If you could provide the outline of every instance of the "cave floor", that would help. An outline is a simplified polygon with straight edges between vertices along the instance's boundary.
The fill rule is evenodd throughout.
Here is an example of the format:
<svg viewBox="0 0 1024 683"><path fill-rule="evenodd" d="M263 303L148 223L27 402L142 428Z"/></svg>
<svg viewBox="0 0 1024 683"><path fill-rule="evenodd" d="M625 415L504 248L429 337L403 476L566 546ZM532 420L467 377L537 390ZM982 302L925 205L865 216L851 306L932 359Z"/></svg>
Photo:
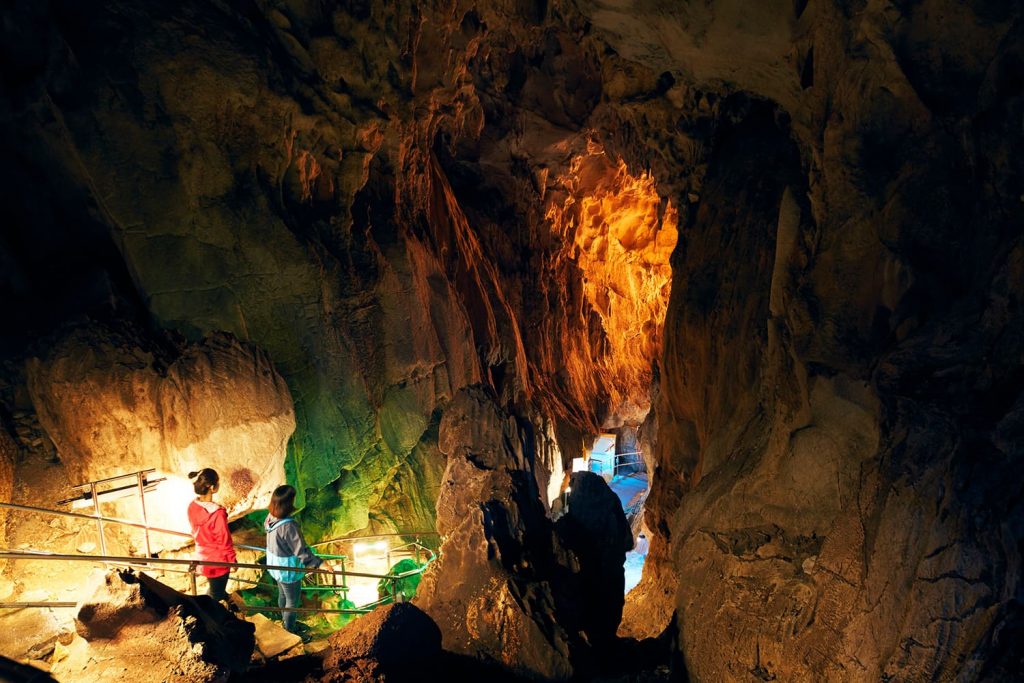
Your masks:
<svg viewBox="0 0 1024 683"><path fill-rule="evenodd" d="M648 488L648 478L646 472L637 472L613 477L609 482L609 486L619 499L623 507L626 511L642 497Z"/></svg>

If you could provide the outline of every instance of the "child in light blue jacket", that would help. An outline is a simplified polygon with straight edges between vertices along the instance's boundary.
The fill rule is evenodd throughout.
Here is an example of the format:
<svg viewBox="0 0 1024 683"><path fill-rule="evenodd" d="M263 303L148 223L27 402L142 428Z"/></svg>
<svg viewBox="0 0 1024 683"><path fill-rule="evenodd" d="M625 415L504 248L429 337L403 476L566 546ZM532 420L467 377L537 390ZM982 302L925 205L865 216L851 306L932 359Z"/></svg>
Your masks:
<svg viewBox="0 0 1024 683"><path fill-rule="evenodd" d="M269 507L269 514L265 521L267 557L267 566L300 567L318 568L323 561L314 554L304 540L297 521L290 516L294 513L295 488L289 485L281 485L274 490ZM294 608L300 604L301 592L301 582L307 572L271 569L269 573L277 581L279 590L278 606L282 608ZM292 611L282 611L283 628L291 632L296 631L296 613Z"/></svg>

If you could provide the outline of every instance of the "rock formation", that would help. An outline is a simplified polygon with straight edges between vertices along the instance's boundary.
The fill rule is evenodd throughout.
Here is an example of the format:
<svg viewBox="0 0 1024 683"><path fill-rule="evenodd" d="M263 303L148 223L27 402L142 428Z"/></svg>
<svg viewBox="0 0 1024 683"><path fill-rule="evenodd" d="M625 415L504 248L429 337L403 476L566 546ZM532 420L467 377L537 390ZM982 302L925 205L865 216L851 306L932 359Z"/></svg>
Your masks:
<svg viewBox="0 0 1024 683"><path fill-rule="evenodd" d="M283 482L286 446L295 424L290 394L267 354L226 334L214 334L173 354L112 329L91 327L76 329L59 341L45 358L29 360L28 383L36 411L72 481L85 482L152 467L173 477L147 496L149 522L162 528L181 528L183 507L193 495L186 473L208 466L218 471L221 481L217 497L233 518L265 506L274 487ZM124 504L130 516L139 518L137 499Z"/></svg>
<svg viewBox="0 0 1024 683"><path fill-rule="evenodd" d="M345 683L429 679L441 655L441 633L428 616L411 603L400 603L386 606L356 620L348 627L330 636L330 647L323 660L324 677L320 680L324 683Z"/></svg>
<svg viewBox="0 0 1024 683"><path fill-rule="evenodd" d="M498 409L492 396L478 387L460 391L441 420L440 446L449 457L438 505L438 529L442 536L440 556L424 575L415 602L440 626L445 650L495 662L518 674L552 680L566 680L573 674L572 651L580 642L571 624L559 623L557 602L564 597L559 574L565 570L555 562L555 553L560 553L550 520L546 517L515 420Z"/></svg>
<svg viewBox="0 0 1024 683"><path fill-rule="evenodd" d="M761 20L751 21L736 3L717 3L589 14L621 54L684 74L703 88L719 92L717 130L710 141L699 201L684 231L686 246L675 253L657 410L656 476L646 515L657 535L645 579L627 613L628 633L643 635L662 629L675 611L687 669L696 680L792 679L895 680L1006 678L1022 666L1006 640L1019 631L1021 501L1018 475L1021 440L1006 437L1019 422L1021 243L1018 188L1012 155L1020 149L1021 90L1004 79L1021 61L1020 8L925 2L899 8L870 5L855 13L837 4L763 5ZM632 39L654 21L679 28L676 39L657 46Z"/></svg>
<svg viewBox="0 0 1024 683"><path fill-rule="evenodd" d="M425 574L414 601L440 626L445 650L499 665L523 677L550 680L592 675L613 644L623 605L623 564L625 552L632 547L632 536L619 501L600 476L586 472L573 473L568 512L554 525L546 515L532 470L536 465L530 442L520 423L499 409L490 393L476 386L460 391L442 418L439 444L449 458L437 511L442 544L438 558Z"/></svg>
<svg viewBox="0 0 1024 683"><path fill-rule="evenodd" d="M0 656L0 675L6 683L56 683L56 681L45 672L31 666L22 664L4 657Z"/></svg>
<svg viewBox="0 0 1024 683"><path fill-rule="evenodd" d="M14 470L18 449L16 444L4 427L0 424L0 501L8 502L13 500L13 491L15 482L14 475ZM7 524L8 514L7 510L0 509L0 545L7 548ZM0 561L0 571L5 565L6 561Z"/></svg>
<svg viewBox="0 0 1024 683"><path fill-rule="evenodd" d="M93 593L81 600L77 609L76 626L83 639L72 643L70 656L57 662L54 672L60 679L82 681L104 681L126 676L140 682L153 681L209 682L225 680L231 672L244 672L248 667L255 643L252 624L239 619L206 595L195 598L181 594L153 579L127 571L110 571L97 585ZM86 640L90 647L82 647Z"/></svg>

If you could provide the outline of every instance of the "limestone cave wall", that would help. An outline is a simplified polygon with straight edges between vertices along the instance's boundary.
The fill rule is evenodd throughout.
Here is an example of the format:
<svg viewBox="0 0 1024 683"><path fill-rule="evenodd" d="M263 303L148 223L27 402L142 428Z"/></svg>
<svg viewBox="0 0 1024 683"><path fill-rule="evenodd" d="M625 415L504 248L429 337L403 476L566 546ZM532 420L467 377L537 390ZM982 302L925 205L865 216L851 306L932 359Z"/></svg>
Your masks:
<svg viewBox="0 0 1024 683"><path fill-rule="evenodd" d="M154 344L198 344L213 332L266 360L287 384L296 420L283 467L303 495L304 520L318 535L432 525L446 463L438 428L453 397L477 384L530 435L523 465L548 492L585 437L609 426L640 426L654 481L646 517L655 538L643 582L626 603L622 633L652 637L668 629L695 680L923 679L1006 675L1021 664L1012 644L1021 631L1021 457L1024 259L1021 225L1022 9L1011 2L735 2L396 2L13 2L2 23L1 196L11 219L0 236L1 285L10 320L3 337L5 401L32 404L20 384L45 397L46 358L81 326L128 321Z"/></svg>
<svg viewBox="0 0 1024 683"><path fill-rule="evenodd" d="M642 586L627 609L624 633L649 634L674 620L688 671L697 680L1000 680L1014 677L1022 664L1011 643L1020 628L1021 505L1020 468L1022 264L1020 131L1021 89L1009 75L1021 67L1021 9L1011 3L765 3L752 7L720 2L634 8L628 13L596 8L588 15L623 55L682 72L725 95L703 176L700 202L681 231L681 247L676 250L658 398L657 472L646 516L659 531ZM660 41L642 41L653 24L667 27Z"/></svg>

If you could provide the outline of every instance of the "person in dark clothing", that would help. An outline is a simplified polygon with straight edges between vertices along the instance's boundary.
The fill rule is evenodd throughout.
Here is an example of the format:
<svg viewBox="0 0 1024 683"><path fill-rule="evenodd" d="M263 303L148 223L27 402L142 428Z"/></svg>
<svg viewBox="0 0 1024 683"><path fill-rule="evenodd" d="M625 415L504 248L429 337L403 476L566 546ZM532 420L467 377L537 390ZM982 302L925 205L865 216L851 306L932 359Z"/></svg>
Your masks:
<svg viewBox="0 0 1024 683"><path fill-rule="evenodd" d="M198 497L189 504L188 517L196 548L196 559L221 562L236 562L236 556L228 524L226 509L212 500L213 496L219 489L219 476L215 470L208 468L187 475L193 480L194 490ZM229 579L230 568L217 566L199 565L198 573L208 579L208 589L207 594L217 600L227 600L226 586Z"/></svg>
<svg viewBox="0 0 1024 683"><path fill-rule="evenodd" d="M295 489L289 485L281 485L274 490L269 507L269 514L265 521L267 556L268 566L293 567L319 567L323 561L314 554L304 540L297 521L291 517L294 510ZM300 587L306 572L280 569L269 569L269 573L277 581L279 590L278 606L282 608L293 608L299 606L301 594ZM282 619L285 630L296 632L296 612L286 610L282 612Z"/></svg>

